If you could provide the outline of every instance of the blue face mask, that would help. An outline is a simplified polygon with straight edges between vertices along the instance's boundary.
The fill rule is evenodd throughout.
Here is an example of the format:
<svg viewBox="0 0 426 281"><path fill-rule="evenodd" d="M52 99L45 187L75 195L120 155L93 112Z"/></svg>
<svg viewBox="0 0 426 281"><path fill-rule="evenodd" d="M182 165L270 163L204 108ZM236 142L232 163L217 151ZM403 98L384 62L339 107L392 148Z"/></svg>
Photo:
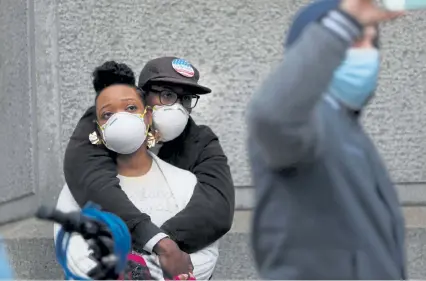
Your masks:
<svg viewBox="0 0 426 281"><path fill-rule="evenodd" d="M377 85L380 63L380 57L378 49L354 49L356 48L347 50L347 55L345 60L339 68L335 72L329 88L329 93L339 101L350 109L358 111L363 108L373 95Z"/></svg>

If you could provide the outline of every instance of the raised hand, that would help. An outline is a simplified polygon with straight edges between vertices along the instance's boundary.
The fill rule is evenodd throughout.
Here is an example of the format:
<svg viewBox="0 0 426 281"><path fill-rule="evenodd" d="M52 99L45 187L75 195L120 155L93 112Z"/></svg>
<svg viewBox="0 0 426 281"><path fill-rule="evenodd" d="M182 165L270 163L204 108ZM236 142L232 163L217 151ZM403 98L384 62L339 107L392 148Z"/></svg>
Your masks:
<svg viewBox="0 0 426 281"><path fill-rule="evenodd" d="M342 0L340 5L340 9L355 18L361 24L365 26L371 25L375 25L381 22L389 21L404 15L404 12L400 11L390 11L383 8L378 5L375 0Z"/></svg>

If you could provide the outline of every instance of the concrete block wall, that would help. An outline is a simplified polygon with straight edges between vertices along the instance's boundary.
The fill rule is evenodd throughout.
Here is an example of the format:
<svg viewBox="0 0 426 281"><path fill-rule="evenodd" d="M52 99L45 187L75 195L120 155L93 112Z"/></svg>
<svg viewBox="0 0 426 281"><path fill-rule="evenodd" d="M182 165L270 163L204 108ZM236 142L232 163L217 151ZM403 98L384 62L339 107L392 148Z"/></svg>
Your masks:
<svg viewBox="0 0 426 281"><path fill-rule="evenodd" d="M62 160L65 147L72 130L85 109L93 103L94 94L91 88L91 71L99 64L112 59L128 63L138 73L146 61L157 56L174 55L189 59L201 72L201 82L213 89L213 93L202 98L193 114L197 122L209 125L219 136L230 163L237 191L237 207L250 209L253 204L251 181L245 148L245 132L244 115L246 105L252 93L272 67L282 56L282 43L292 15L309 0L191 0L0 0L0 164L0 224L30 216L41 202L53 202L63 184ZM381 43L383 58L381 77L377 97L365 113L364 120L366 127L378 145L397 185L403 203L410 205L423 204L426 200L426 119L425 115L426 107L426 57L424 49L426 41L426 12L419 11L395 22L384 25L381 32ZM29 235L27 252L37 253L32 259L50 258L47 263L40 263L47 268L52 261L51 251ZM421 231L410 236L410 250L423 249L424 236ZM18 248L24 245L20 237L8 242L19 257ZM241 237L233 236L230 243L240 247ZM250 278L251 274L238 274L236 278ZM30 262L24 260L20 267L23 271ZM41 270L33 260L30 269ZM422 263L424 254L415 257ZM245 259L240 259L238 264L245 263ZM236 257L229 255L229 262ZM224 247L230 251L236 248Z"/></svg>
<svg viewBox="0 0 426 281"><path fill-rule="evenodd" d="M247 0L206 1L176 0L98 0L0 0L0 95L1 101L0 154L4 160L0 165L0 189L3 195L0 201L0 222L27 216L40 202L54 199L63 183L62 170L62 158L67 141L83 111L92 104L94 95L91 86L91 72L98 64L111 59L128 63L138 72L146 61L157 56L174 55L186 58L200 69L202 82L213 89L213 93L202 98L193 114L197 122L210 125L219 136L230 163L237 191L237 206L248 208L252 206L250 185L251 181L245 150L245 131L244 116L246 104L254 90L276 62L282 57L282 42L292 15L308 0ZM383 56L382 72L377 97L365 115L365 124L380 148L404 199L411 203L425 200L426 126L424 89L426 85L425 70L426 13L421 11L384 26L381 33Z"/></svg>
<svg viewBox="0 0 426 281"><path fill-rule="evenodd" d="M91 88L91 72L98 64L111 59L128 63L138 72L146 61L157 56L174 55L186 58L200 69L202 82L213 89L213 93L202 98L193 114L197 122L210 125L219 136L230 163L237 191L237 206L252 207L250 188L251 181L245 150L245 132L244 115L246 104L254 90L272 67L282 56L282 42L291 17L307 0L224 1L156 0L139 1L135 0L72 0L0 0L0 95L1 101L0 154L4 160L0 166L1 183L0 222L27 216L42 201L55 199L62 184L62 158L67 141L83 111L93 103L94 94ZM396 22L384 25L381 34L381 44L383 51L382 73L377 97L365 115L366 126L378 144L404 197L409 201L425 199L426 164L426 126L424 89L426 85L424 44L426 39L426 12L417 12Z"/></svg>

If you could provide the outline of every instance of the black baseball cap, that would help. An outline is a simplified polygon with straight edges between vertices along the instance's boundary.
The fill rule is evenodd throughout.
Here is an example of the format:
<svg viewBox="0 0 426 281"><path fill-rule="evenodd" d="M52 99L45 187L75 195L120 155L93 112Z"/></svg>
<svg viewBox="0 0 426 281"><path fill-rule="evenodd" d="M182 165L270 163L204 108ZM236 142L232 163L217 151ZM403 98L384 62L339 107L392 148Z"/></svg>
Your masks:
<svg viewBox="0 0 426 281"><path fill-rule="evenodd" d="M186 86L193 89L198 94L206 94L211 92L210 88L198 84L200 76L199 71L191 64L187 61L183 59L175 57L161 57L148 61L142 70L139 77L138 86L143 89L145 89L154 83L161 82L182 86Z"/></svg>

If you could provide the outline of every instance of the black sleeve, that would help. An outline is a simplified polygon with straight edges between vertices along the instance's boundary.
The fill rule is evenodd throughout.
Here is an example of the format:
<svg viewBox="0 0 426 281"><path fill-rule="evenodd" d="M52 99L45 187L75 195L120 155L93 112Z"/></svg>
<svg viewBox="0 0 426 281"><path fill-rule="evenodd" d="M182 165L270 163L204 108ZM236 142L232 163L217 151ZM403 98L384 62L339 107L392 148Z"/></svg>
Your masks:
<svg viewBox="0 0 426 281"><path fill-rule="evenodd" d="M83 207L89 200L101 206L103 210L116 214L125 221L132 235L135 245L142 248L152 237L160 232L160 229L152 223L148 215L140 212L129 199L125 193L121 188L117 176L117 169L114 160L107 149L102 146L92 145L88 138L89 134L96 130L95 118L95 107L90 107L80 120L76 128L71 137L65 152L64 167L64 172L65 178L71 192L78 204Z"/></svg>
<svg viewBox="0 0 426 281"><path fill-rule="evenodd" d="M220 238L230 230L233 220L235 201L235 192L229 166L225 155L217 137L208 127L201 126L204 134L214 135L209 142L205 144L192 171L196 176L198 181L193 194L187 206L175 216L164 223L161 228L167 232L177 243L181 249L188 253L192 253L209 245Z"/></svg>

